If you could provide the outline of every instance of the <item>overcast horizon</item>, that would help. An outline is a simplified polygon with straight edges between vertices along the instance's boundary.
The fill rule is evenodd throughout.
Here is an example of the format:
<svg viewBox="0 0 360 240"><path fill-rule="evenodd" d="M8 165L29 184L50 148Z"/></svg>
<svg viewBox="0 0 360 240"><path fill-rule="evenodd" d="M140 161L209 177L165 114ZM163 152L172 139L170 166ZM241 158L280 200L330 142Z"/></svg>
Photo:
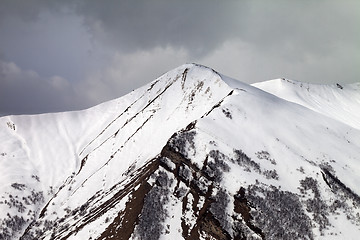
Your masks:
<svg viewBox="0 0 360 240"><path fill-rule="evenodd" d="M352 0L287 1L283 0L267 1L263 0L215 1L198 0L193 1L157 0L149 1L111 0L107 1L83 0L48 1L44 0L1 0L0 5L0 116L6 114L30 114L84 109L121 96L153 80L168 71L185 63L195 62L212 68L223 74L247 83L251 83L283 77L303 82L327 84L336 83L348 84L360 81L360 29L357 25L360 21L360 1Z"/></svg>

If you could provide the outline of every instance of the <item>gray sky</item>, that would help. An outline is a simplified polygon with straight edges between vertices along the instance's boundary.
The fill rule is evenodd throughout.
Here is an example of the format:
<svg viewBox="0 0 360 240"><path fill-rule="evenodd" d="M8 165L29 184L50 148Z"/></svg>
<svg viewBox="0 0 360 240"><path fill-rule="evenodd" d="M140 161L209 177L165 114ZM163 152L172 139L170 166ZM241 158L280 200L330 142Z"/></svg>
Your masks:
<svg viewBox="0 0 360 240"><path fill-rule="evenodd" d="M273 0L234 1L204 0L106 0L102 1L90 0L64 0L60 1L42 0L0 0L0 114L25 114L83 109L108 100L119 97L153 80L165 72L185 63L194 62L209 66L224 74L244 82L251 83L282 77L313 83L350 83L360 81L360 1L354 0Z"/></svg>

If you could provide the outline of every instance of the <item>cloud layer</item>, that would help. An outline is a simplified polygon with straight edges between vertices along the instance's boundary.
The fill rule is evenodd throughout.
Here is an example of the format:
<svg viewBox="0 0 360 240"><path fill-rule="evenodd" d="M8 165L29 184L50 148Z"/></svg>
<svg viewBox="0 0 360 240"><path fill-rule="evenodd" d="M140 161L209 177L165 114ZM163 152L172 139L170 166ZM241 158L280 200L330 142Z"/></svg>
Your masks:
<svg viewBox="0 0 360 240"><path fill-rule="evenodd" d="M92 0L60 1L26 0L28 1L5 0L0 3L0 113L13 114L71 110L85 108L104 101L121 96L134 89L152 80L164 72L186 62L197 62L212 67L225 74L249 83L281 77L285 77L306 82L323 83L348 83L360 81L360 67L360 30L357 25L360 20L360 2L355 0L338 1L334 0L306 1L222 1L177 1L173 0L139 1L96 1Z"/></svg>

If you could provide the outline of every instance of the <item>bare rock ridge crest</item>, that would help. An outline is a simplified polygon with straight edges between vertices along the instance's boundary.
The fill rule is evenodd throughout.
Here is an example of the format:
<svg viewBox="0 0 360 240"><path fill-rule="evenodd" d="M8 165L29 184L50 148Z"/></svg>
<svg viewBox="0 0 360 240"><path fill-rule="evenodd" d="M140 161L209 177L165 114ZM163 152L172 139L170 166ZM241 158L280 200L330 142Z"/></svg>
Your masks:
<svg viewBox="0 0 360 240"><path fill-rule="evenodd" d="M29 116L8 116L0 118L0 136L3 146L0 150L0 168L3 172L0 190L0 239L254 239L355 239L360 232L360 176L360 125L356 111L360 102L360 85L306 85L285 79L249 85L227 77L207 67L196 64L186 64L166 73L152 82L122 97L83 111Z"/></svg>

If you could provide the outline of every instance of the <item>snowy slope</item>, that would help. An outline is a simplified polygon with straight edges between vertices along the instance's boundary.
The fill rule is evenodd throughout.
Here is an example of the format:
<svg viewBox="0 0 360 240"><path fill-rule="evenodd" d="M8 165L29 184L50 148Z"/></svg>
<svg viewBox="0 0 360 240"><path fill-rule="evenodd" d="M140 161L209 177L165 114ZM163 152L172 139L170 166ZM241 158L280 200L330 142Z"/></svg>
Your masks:
<svg viewBox="0 0 360 240"><path fill-rule="evenodd" d="M287 79L277 79L253 84L256 87L273 94L288 101L300 104L315 111L345 123L355 128L360 129L360 82L356 83L344 85L336 84L330 85L312 84L299 82Z"/></svg>
<svg viewBox="0 0 360 240"><path fill-rule="evenodd" d="M0 222L2 226L11 226L5 233L9 235L15 234L9 229L13 229L19 232L34 219L38 217L40 210L72 173L79 169L81 160L78 154L87 143L98 134L99 129L103 129L124 106L123 101L115 100L84 111L28 116L7 116L0 119L1 130L0 135L0 168L2 172L0 176L0 198L0 216L4 217Z"/></svg>
<svg viewBox="0 0 360 240"><path fill-rule="evenodd" d="M360 230L360 190L360 131L357 124L356 114L359 91L354 84L349 90L330 95L325 85L323 91L317 89L311 92L311 99L317 99L315 104L297 89L288 88L286 96L277 97L264 91L266 84L261 86L263 90L226 77L209 68L193 64L187 64L170 71L147 85L120 98L83 111L29 116L9 116L0 118L0 168L2 172L0 179L0 239L209 239L355 239ZM330 109L327 101L345 99ZM272 84L268 84L272 90L276 89ZM350 117L340 118L345 113Z"/></svg>

